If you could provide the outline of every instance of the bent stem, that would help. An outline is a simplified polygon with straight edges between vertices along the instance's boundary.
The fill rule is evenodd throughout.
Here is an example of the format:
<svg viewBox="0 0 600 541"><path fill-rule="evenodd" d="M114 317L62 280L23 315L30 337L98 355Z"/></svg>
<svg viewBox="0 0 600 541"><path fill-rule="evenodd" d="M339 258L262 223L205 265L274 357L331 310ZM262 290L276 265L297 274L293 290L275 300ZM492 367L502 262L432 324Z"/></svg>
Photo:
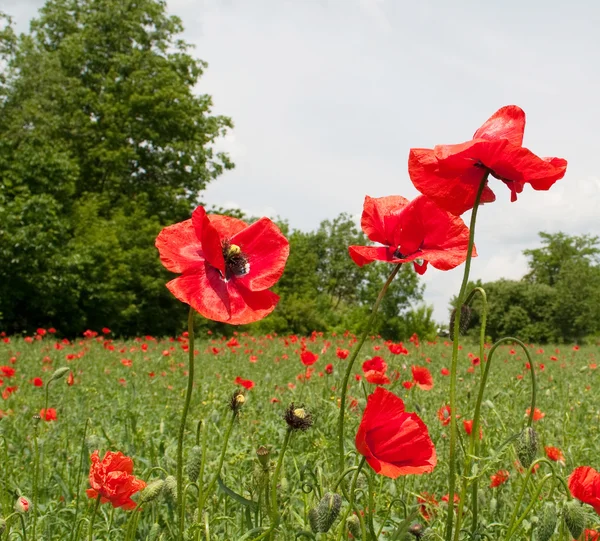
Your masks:
<svg viewBox="0 0 600 541"><path fill-rule="evenodd" d="M469 240L462 283L457 300L454 323L452 357L450 379L450 408L451 414L449 452L449 485L448 489L449 503L454 501L456 477L456 458L457 436L456 407L456 391L458 356L458 346L460 330L460 318L469 276L474 244L474 236L477 213L483 190L487 182L489 173L485 172L480 183L471 214L469 229ZM445 537L446 541L452 541L454 510L453 506L449 504L446 524Z"/></svg>
<svg viewBox="0 0 600 541"><path fill-rule="evenodd" d="M194 310L190 307L188 318L188 351L189 355L188 368L188 379L184 405L179 429L177 453L177 468L176 472L177 478L177 502L179 514L179 540L183 539L185 515L184 502L183 479L183 443L186 421L192 394L194 378Z"/></svg>
<svg viewBox="0 0 600 541"><path fill-rule="evenodd" d="M347 389L353 365L362 347L375 320L378 309L392 281L402 266L402 263L396 265L388 277L379 294L373 306L371 314L366 324L360 339L357 344L348 362L342 386L341 393L340 412L338 422L338 441L339 463L339 475L341 475L345 468L344 435L344 426Z"/></svg>

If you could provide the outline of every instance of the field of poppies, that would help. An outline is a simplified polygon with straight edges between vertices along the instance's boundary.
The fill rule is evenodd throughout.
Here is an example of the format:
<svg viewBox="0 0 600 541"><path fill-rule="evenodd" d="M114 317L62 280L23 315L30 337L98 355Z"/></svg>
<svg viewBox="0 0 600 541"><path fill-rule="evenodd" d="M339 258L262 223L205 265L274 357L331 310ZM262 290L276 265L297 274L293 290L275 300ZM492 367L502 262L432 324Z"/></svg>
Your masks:
<svg viewBox="0 0 600 541"><path fill-rule="evenodd" d="M93 528L95 539L169 539L177 534L176 439L187 373L188 339L186 335L160 340L147 336L128 341L113 340L108 329L69 342L42 328L34 337L4 337L0 343L2 407L0 425L2 462L1 503L9 539L19 537L25 525L29 539L87 539L97 496L88 476L92 462L97 465L108 450L133 459L133 470L112 479L119 482L112 504L100 504ZM197 337L194 354L197 371L184 442L186 496L188 501L187 534L191 539L251 539L268 520L270 495L265 492L287 436L291 433L276 489L282 527L278 538L347 539L346 526L341 520L349 505L344 501L327 534L311 530L311 511L330 494L342 494L336 459L339 390L356 336L314 333L310 337L233 335L228 338ZM534 459L544 458L528 477L518 458L518 443L514 439L526 424L531 395L531 378L526 355L511 344L500 346L491 365L488 393L482 407L477 494L481 535L489 539L504 539L511 524L516 528L512 538L530 539L546 509L539 496L561 507L571 497L562 484L547 476L552 473L565 480L576 467L597 462L596 444L600 410L594 390L598 387L597 347L527 345L537 373L537 399L533 425L540 443ZM451 343L443 339L423 343L416 335L406 344L387 342L369 336L351 376L346 406L346 449L351 464L360 438L355 439L370 393L391 391L404 401L406 412L417 412L436 449L430 474L398 476L394 482L368 468L356 481L356 506L362 517L381 539L404 539L400 525L411 526L414 536L441 534L447 510L448 380ZM486 362L481 362L475 346L464 345L459 352L458 394L459 444L466 450L479 380ZM386 426L395 425L393 406L378 412L383 446ZM600 521L590 506L582 506L590 540ZM22 496L26 508L37 504L37 512L13 513ZM562 519L557 528L557 539L571 539ZM415 427L405 427L409 453ZM299 423L300 430L288 431L286 420ZM378 446L376 431L368 437L371 448ZM192 516L199 503L202 508L200 518ZM332 508L341 503L330 496ZM515 525L529 506L527 517Z"/></svg>

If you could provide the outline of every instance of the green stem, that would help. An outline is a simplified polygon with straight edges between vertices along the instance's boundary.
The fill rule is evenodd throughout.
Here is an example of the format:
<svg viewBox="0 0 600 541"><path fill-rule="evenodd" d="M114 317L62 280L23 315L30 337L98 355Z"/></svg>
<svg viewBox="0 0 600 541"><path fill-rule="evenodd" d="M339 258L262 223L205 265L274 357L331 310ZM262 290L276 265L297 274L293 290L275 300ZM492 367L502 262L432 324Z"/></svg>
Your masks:
<svg viewBox="0 0 600 541"><path fill-rule="evenodd" d="M176 471L177 477L177 500L179 515L179 539L183 540L185 516L183 482L183 442L185 431L185 426L193 389L194 375L194 309L190 307L188 318L188 352L189 356L188 367L188 380L182 416L179 429L177 453L177 467Z"/></svg>
<svg viewBox="0 0 600 541"><path fill-rule="evenodd" d="M449 485L448 489L449 503L445 534L446 541L452 541L454 511L453 503L455 491L456 475L456 455L457 433L456 410L456 391L458 359L458 346L460 330L460 318L469 276L474 244L474 236L477 213L483 190L486 185L489 172L485 172L480 183L471 214L469 229L469 239L462 283L460 291L458 296L454 321L452 357L450 379L450 408L451 414L449 452Z"/></svg>
<svg viewBox="0 0 600 541"><path fill-rule="evenodd" d="M541 480L531 498L529 504L520 517L516 521L519 507L522 501L523 496L532 471L530 467L516 506L513 512L506 534L505 541L509 541L511 539L514 532L523 521L534 506L538 502L538 498L543 486L548 479L551 479L555 476L552 474L548 474Z"/></svg>
<svg viewBox="0 0 600 541"><path fill-rule="evenodd" d="M93 528L95 520L96 515L100 504L101 496L99 493L96 499L94 507L90 521L89 530L88 541L93 541Z"/></svg>
<svg viewBox="0 0 600 541"><path fill-rule="evenodd" d="M37 511L38 501L39 461L38 431L39 425L39 421L35 421L34 434L34 461L33 484L33 504L32 515L32 539L35 541L36 539Z"/></svg>
<svg viewBox="0 0 600 541"><path fill-rule="evenodd" d="M81 449L79 467L77 475L76 487L75 500L75 513L73 523L77 524L77 520L79 509L79 495L81 484L81 477L83 468L83 464L85 455L85 448L87 431L90 419L87 417L84 427ZM72 541L76 532L75 528L73 527L70 540Z"/></svg>
<svg viewBox="0 0 600 541"><path fill-rule="evenodd" d="M338 441L339 463L339 474L341 475L345 468L344 435L344 425L347 389L353 365L362 347L375 320L380 305L392 281L400 269L402 264L401 263L396 265L388 277L379 294L375 302L370 316L364 328L363 333L352 354L349 360L342 385L341 392L340 412L338 422Z"/></svg>
<svg viewBox="0 0 600 541"><path fill-rule="evenodd" d="M345 530L346 526L346 520L351 512L355 507L354 500L355 494L358 478L364 465L366 462L366 458L362 456L359 464L356 468L356 470L352 480L349 495L348 494L349 505L340 522L341 527L340 529L340 533L338 537L338 541L341 541L344 535ZM365 536L364 522L361 520L361 528L363 540ZM358 513L359 519L361 519L360 513Z"/></svg>
<svg viewBox="0 0 600 541"><path fill-rule="evenodd" d="M226 433L217 468L213 477L202 497L201 503L199 503L198 510L200 514L207 500L218 481L224 461L225 456L228 444L235 420L237 416L237 412L233 410L230 424L229 425Z"/></svg>

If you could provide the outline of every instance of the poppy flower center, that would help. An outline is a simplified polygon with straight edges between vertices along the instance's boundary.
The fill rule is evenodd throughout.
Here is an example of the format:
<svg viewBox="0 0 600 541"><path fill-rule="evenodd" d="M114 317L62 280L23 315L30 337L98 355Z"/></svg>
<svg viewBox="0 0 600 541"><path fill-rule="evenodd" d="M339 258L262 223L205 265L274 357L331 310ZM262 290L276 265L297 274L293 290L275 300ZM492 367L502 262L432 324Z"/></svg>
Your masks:
<svg viewBox="0 0 600 541"><path fill-rule="evenodd" d="M224 241L222 245L223 256L225 261L226 273L225 279L228 280L233 277L237 277L242 276L248 273L250 269L250 267L247 255L243 253L241 249L238 245L232 244L228 241Z"/></svg>

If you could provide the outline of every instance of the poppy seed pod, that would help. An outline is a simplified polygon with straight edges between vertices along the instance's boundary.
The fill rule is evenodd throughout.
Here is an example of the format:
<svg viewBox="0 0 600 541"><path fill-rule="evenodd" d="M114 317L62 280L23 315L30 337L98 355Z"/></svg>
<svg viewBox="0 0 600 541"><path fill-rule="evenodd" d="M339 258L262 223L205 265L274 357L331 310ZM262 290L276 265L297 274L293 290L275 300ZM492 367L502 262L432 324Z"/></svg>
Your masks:
<svg viewBox="0 0 600 541"><path fill-rule="evenodd" d="M256 451L257 458L264 472L268 471L270 464L270 450L264 446L260 446Z"/></svg>
<svg viewBox="0 0 600 541"><path fill-rule="evenodd" d="M336 494L326 493L320 501L317 507L317 516L319 532L327 533L337 518L340 512L342 501L341 495Z"/></svg>
<svg viewBox="0 0 600 541"><path fill-rule="evenodd" d="M563 514L566 526L574 539L579 539L585 528L585 513L581 504L575 500L571 500L564 505Z"/></svg>
<svg viewBox="0 0 600 541"><path fill-rule="evenodd" d="M202 450L200 446L193 446L189 452L188 461L186 467L188 477L191 482L196 482L198 479L200 470L202 454Z"/></svg>
<svg viewBox="0 0 600 541"><path fill-rule="evenodd" d="M230 408L235 414L239 413L245 402L245 396L241 390L236 390L232 395L230 401Z"/></svg>
<svg viewBox="0 0 600 541"><path fill-rule="evenodd" d="M539 519L539 524L537 532L537 541L549 541L554 533L557 523L557 517L556 508L553 502L546 502L543 507Z"/></svg>
<svg viewBox="0 0 600 541"><path fill-rule="evenodd" d="M348 530L353 537L357 539L361 539L361 533L360 522L359 518L355 515L351 515L351 516L347 518L346 523Z"/></svg>
<svg viewBox="0 0 600 541"><path fill-rule="evenodd" d="M517 442L516 449L518 458L522 466L527 469L530 467L534 460L538 450L538 439L536 431L531 427L526 427L520 434Z"/></svg>

